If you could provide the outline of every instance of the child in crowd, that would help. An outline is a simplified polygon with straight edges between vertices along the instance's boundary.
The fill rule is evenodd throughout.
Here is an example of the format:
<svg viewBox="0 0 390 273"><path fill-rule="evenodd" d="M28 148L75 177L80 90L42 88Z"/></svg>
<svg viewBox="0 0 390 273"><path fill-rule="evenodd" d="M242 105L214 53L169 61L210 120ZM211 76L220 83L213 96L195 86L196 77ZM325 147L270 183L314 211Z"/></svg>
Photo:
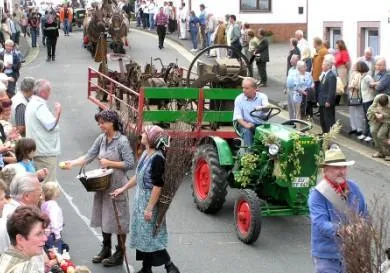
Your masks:
<svg viewBox="0 0 390 273"><path fill-rule="evenodd" d="M62 210L56 201L60 195L60 189L58 183L53 181L49 181L44 183L42 187L45 201L41 206L41 210L49 216L50 220L48 238L45 245L46 249L57 248L58 253L62 254L63 248L69 250L65 243L63 241L61 237L61 233L63 228L63 215Z"/></svg>
<svg viewBox="0 0 390 273"><path fill-rule="evenodd" d="M20 165L16 163L12 163L5 166L0 172L0 180L4 181L6 185L6 197L9 198L10 196L9 188L12 181L15 176L16 175L25 173L25 172L24 168Z"/></svg>
<svg viewBox="0 0 390 273"><path fill-rule="evenodd" d="M2 217L3 208L6 202L6 197L7 186L4 181L0 180L0 256L5 250L7 250L9 245L8 238L7 236L1 236L2 235L7 234L6 225L6 221L7 221L6 217Z"/></svg>
<svg viewBox="0 0 390 273"><path fill-rule="evenodd" d="M379 151L372 156L375 158L385 158L385 160L390 161L389 147L384 142L389 139L390 119L390 115L389 96L385 94L378 94L375 98L371 106L369 107L367 115L369 122L371 134L377 149Z"/></svg>
<svg viewBox="0 0 390 273"><path fill-rule="evenodd" d="M41 169L37 171L36 170L33 164L32 160L35 154L36 148L36 144L34 140L29 138L21 138L16 144L15 149L15 153L18 164L19 164L24 167L25 171L29 173L36 173L37 176L40 181L44 180L48 173L48 169L46 168Z"/></svg>

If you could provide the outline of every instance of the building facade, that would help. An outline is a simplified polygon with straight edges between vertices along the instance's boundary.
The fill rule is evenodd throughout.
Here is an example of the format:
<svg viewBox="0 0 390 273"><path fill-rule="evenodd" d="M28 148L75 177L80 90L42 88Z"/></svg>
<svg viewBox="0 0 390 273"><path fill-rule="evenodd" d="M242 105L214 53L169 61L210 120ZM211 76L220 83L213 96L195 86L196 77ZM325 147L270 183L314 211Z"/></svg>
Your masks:
<svg viewBox="0 0 390 273"><path fill-rule="evenodd" d="M199 4L205 4L207 11L212 13L218 17L223 17L227 14L232 14L237 15L237 21L249 23L253 29L261 28L274 33L273 40L277 42L282 41L288 41L290 37L293 37L296 30L301 28L306 34L307 26L307 4L308 0L184 0L187 6L190 10L194 10L196 14L199 14Z"/></svg>
<svg viewBox="0 0 390 273"><path fill-rule="evenodd" d="M344 40L352 59L355 60L359 56L363 55L364 49L368 47L372 47L375 55L383 56L390 62L390 1L380 0L372 0L368 2L363 0L350 1L328 0L322 5L309 0L308 7L308 37L310 41L315 37L320 37L329 42L330 46L334 48L335 42L340 39Z"/></svg>

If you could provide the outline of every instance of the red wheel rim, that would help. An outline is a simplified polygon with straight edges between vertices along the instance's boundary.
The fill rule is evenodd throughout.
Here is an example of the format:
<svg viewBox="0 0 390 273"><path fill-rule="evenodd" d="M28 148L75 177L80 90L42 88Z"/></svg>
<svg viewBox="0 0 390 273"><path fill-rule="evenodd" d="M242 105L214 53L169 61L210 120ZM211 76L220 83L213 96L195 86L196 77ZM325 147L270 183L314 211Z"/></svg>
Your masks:
<svg viewBox="0 0 390 273"><path fill-rule="evenodd" d="M203 159L199 159L197 162L196 166L195 181L195 192L198 198L202 199L200 200L204 200L207 198L210 188L211 180L210 173L210 169L208 163Z"/></svg>
<svg viewBox="0 0 390 273"><path fill-rule="evenodd" d="M250 206L248 202L244 200L240 200L237 206L236 214L236 220L238 229L241 234L246 235L248 234L251 224L251 215Z"/></svg>

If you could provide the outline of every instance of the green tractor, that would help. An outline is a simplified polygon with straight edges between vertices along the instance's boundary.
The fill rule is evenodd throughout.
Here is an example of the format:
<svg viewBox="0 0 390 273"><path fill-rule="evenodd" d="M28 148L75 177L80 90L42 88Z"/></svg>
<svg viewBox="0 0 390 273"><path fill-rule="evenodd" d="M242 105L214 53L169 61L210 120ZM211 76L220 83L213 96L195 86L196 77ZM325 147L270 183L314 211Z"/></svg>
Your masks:
<svg viewBox="0 0 390 273"><path fill-rule="evenodd" d="M235 202L234 211L235 230L239 239L248 245L255 242L260 234L262 223L262 217L271 216L281 216L308 215L308 209L307 200L310 188L316 184L318 169L318 163L321 146L318 137L306 133L312 127L309 123L299 120L289 120L283 123L268 122L269 119L279 114L281 110L275 107L270 107L265 123L256 128L254 136L254 144L250 147L242 147L240 138L234 139L225 139L218 137L205 137L200 140L193 159L192 170L192 184L194 201L201 212L212 214L218 212L224 204L228 186L240 189L239 195ZM256 117L256 109L250 114ZM234 123L233 125L239 137L239 133Z"/></svg>

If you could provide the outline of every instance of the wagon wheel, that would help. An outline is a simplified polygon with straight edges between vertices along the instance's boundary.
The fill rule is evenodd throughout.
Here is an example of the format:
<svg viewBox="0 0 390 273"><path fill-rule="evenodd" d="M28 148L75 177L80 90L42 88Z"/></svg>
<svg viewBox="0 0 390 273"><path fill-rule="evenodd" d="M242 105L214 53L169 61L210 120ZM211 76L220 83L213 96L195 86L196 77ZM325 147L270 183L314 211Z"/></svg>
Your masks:
<svg viewBox="0 0 390 273"><path fill-rule="evenodd" d="M100 74L98 77L98 86L102 88L103 89L107 90L108 84L108 80L102 76ZM98 90L96 94L96 98L100 101L102 102L106 102L108 97L107 93L104 92L100 90ZM98 70L101 74L108 76L108 67L106 62L101 62Z"/></svg>
<svg viewBox="0 0 390 273"><path fill-rule="evenodd" d="M252 77L253 75L253 71L249 61L244 54L240 51L230 46L224 45L213 45L202 50L197 54L191 63L188 69L186 80L186 86L189 87L195 86L200 87L206 86L210 81L215 79L215 75L209 79L207 79L207 75L203 81L200 77L194 80L196 81L191 84L191 77L192 71L194 67L197 63L199 58L203 56L206 53L213 49L225 49L234 51L239 57L237 59L240 65L240 68L236 74L229 76L233 78L240 76L239 75L245 68L247 76ZM216 77L222 79L224 76L217 73Z"/></svg>
<svg viewBox="0 0 390 273"><path fill-rule="evenodd" d="M215 213L221 209L225 201L225 198L227 194L227 172L220 166L216 149L213 145L205 144L198 147L196 152L195 152L192 164L192 185L194 201L200 211L207 213Z"/></svg>
<svg viewBox="0 0 390 273"><path fill-rule="evenodd" d="M261 218L261 207L260 200L256 193L252 190L248 189L243 189L245 190L241 190L237 199L234 206L234 217L236 234L240 240L247 244L251 244L255 242L258 238L260 234L262 221Z"/></svg>

